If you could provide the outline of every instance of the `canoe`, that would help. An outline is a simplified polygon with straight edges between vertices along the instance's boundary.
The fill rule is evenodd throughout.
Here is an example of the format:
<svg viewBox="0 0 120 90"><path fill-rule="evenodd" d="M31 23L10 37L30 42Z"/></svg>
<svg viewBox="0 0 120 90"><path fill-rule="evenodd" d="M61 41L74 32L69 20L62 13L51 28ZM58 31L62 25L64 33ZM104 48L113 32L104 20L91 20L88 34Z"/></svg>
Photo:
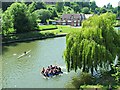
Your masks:
<svg viewBox="0 0 120 90"><path fill-rule="evenodd" d="M27 54L24 53L17 57L18 59L26 55L32 51L30 50L25 53Z"/></svg>

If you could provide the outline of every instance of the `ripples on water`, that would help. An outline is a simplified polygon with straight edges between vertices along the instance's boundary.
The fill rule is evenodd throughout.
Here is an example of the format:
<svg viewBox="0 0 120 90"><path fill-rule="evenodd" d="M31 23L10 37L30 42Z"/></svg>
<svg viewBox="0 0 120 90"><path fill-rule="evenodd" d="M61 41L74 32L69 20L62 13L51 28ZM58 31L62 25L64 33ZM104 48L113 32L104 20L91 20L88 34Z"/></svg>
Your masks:
<svg viewBox="0 0 120 90"><path fill-rule="evenodd" d="M4 50L3 59L3 87L10 88L15 88L13 87L20 88L64 88L65 85L71 78L75 73L72 72L68 73L66 71L65 63L63 58L62 57L65 47L65 37L61 37L61 38L48 39L44 40L40 40L31 42L23 43L17 43L16 46L12 45L8 46L6 46L7 51L5 52ZM53 65L57 65L61 67L64 73L62 76L58 76L49 80L47 80L43 79L43 77L40 73L41 69L44 67L46 67L51 64ZM25 51L27 51L30 50L32 51L27 55L19 59L16 58L23 53Z"/></svg>

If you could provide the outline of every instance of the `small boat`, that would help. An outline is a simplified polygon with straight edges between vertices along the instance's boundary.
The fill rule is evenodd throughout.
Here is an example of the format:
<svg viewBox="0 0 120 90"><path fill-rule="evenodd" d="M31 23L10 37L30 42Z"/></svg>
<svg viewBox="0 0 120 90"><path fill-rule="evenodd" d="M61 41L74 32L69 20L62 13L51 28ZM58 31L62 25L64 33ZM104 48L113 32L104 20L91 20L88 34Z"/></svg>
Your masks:
<svg viewBox="0 0 120 90"><path fill-rule="evenodd" d="M47 68L46 70L43 66L43 71L42 69L41 73L43 76L43 78L49 79L48 78L62 75L63 73L61 69L62 68L55 66L53 68L51 64L51 68ZM48 67L49 67L49 66L48 65Z"/></svg>
<svg viewBox="0 0 120 90"><path fill-rule="evenodd" d="M56 75L52 75L46 76L42 73L44 79L48 79L52 78L63 75L63 72L60 73Z"/></svg>
<svg viewBox="0 0 120 90"><path fill-rule="evenodd" d="M26 52L17 57L18 59L26 55L32 51L30 50Z"/></svg>

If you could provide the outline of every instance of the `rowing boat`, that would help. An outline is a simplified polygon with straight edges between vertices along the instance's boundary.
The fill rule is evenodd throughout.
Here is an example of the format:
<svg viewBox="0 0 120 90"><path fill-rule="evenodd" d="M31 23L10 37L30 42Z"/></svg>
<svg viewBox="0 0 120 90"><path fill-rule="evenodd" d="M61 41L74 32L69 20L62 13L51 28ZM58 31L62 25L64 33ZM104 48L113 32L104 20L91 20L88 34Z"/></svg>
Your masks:
<svg viewBox="0 0 120 90"><path fill-rule="evenodd" d="M24 53L17 57L18 59L26 55L30 52L32 51L31 50L27 51L26 53Z"/></svg>

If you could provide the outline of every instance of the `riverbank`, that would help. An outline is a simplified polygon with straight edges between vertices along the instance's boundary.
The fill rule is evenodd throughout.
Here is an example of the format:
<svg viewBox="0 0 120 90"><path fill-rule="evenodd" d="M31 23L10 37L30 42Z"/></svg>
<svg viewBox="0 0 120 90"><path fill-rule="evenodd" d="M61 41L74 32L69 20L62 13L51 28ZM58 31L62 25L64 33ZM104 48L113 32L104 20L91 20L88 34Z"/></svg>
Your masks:
<svg viewBox="0 0 120 90"><path fill-rule="evenodd" d="M49 38L62 37L66 36L67 34L68 33L63 33L61 34L55 34L57 35L53 34L49 35L45 35L38 37L24 38L23 39L11 40L5 42L3 41L2 43L3 45L17 42L24 42L28 41L41 40Z"/></svg>
<svg viewBox="0 0 120 90"><path fill-rule="evenodd" d="M28 32L26 33L16 34L12 34L2 38L2 43L3 45L6 44L18 42L23 42L36 40L40 40L50 38L61 37L66 36L66 34L71 32L79 30L81 27L77 28L71 27L72 26L57 25L43 25L45 26L40 26L39 29L40 30ZM56 27L58 29L53 29Z"/></svg>

